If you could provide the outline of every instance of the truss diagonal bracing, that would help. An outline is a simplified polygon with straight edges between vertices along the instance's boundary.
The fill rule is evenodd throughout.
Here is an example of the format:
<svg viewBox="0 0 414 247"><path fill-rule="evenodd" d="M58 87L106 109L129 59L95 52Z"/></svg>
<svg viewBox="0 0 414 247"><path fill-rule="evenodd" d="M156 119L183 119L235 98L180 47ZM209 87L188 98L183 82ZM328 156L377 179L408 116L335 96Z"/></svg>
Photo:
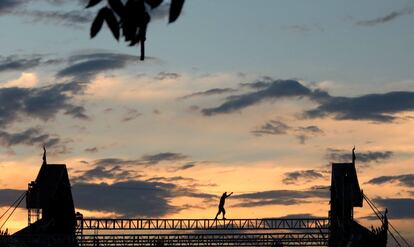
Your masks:
<svg viewBox="0 0 414 247"><path fill-rule="evenodd" d="M84 218L78 220L77 239L79 246L91 247L94 246L132 246L250 246L327 246L329 235L329 220L325 218L293 219L281 218L259 219L228 219L224 220L202 219L100 219Z"/></svg>
<svg viewBox="0 0 414 247"><path fill-rule="evenodd" d="M282 218L256 219L228 219L224 220L204 219L102 219L84 218L77 224L85 230L261 230L265 229L270 230L290 230L313 229L327 229L329 224L329 219L327 218L294 219Z"/></svg>
<svg viewBox="0 0 414 247"><path fill-rule="evenodd" d="M81 246L89 247L98 246L172 246L276 246L327 246L327 242L328 234L314 233L264 233L260 234L240 233L235 234L173 234L141 235L84 235L81 240L77 239Z"/></svg>

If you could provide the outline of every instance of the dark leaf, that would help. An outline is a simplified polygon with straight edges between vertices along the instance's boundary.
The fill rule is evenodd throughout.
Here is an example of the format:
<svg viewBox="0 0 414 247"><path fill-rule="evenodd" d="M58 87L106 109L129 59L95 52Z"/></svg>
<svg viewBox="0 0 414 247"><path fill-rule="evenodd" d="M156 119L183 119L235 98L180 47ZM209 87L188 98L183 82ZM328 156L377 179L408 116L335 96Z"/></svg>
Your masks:
<svg viewBox="0 0 414 247"><path fill-rule="evenodd" d="M126 2L125 9L125 15L121 18L122 28L123 34L125 38L125 41L131 41L131 43L137 43L136 39L135 41L135 36L136 36L139 30L139 28L142 22L142 16L143 18L145 12L145 8L144 1L142 0L130 0Z"/></svg>
<svg viewBox="0 0 414 247"><path fill-rule="evenodd" d="M125 9L123 8L125 8L122 2L120 1L122 0L108 0L109 6L115 11L117 15L121 17L122 16L124 15Z"/></svg>
<svg viewBox="0 0 414 247"><path fill-rule="evenodd" d="M103 0L90 0L87 6L85 7L87 8L92 7L96 5L102 1Z"/></svg>
<svg viewBox="0 0 414 247"><path fill-rule="evenodd" d="M134 46L140 42L140 39L139 38L135 38L132 40L131 41L129 45L130 46Z"/></svg>
<svg viewBox="0 0 414 247"><path fill-rule="evenodd" d="M141 41L145 41L146 39L146 34L148 23L149 22L146 22L142 23L142 24L139 29L138 36L138 37L140 40ZM147 12L146 14L149 16ZM150 18L146 19L149 20L149 19Z"/></svg>
<svg viewBox="0 0 414 247"><path fill-rule="evenodd" d="M116 18L113 12L108 9L104 12L105 14L104 18L112 33L116 40L119 40L120 33L118 20Z"/></svg>
<svg viewBox="0 0 414 247"><path fill-rule="evenodd" d="M169 23L171 23L177 20L177 19L181 13L182 8L185 0L171 0L171 3L169 17Z"/></svg>
<svg viewBox="0 0 414 247"><path fill-rule="evenodd" d="M102 27L105 17L105 12L110 10L108 8L104 7L99 11L92 24L90 32L91 38L94 38L100 30Z"/></svg>
<svg viewBox="0 0 414 247"><path fill-rule="evenodd" d="M125 37L125 41L129 41L133 40L135 35L137 31L137 27L135 26L129 25L125 25L127 24L123 23L122 29L124 37Z"/></svg>
<svg viewBox="0 0 414 247"><path fill-rule="evenodd" d="M152 9L157 7L164 1L162 0L145 0L146 3L151 6Z"/></svg>

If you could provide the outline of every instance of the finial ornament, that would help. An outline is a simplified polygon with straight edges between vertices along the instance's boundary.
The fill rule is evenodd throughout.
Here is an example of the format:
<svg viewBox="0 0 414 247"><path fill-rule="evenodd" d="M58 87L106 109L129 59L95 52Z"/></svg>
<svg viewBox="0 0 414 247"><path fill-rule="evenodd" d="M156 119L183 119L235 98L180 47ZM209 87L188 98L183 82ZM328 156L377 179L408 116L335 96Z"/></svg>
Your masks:
<svg viewBox="0 0 414 247"><path fill-rule="evenodd" d="M355 166L356 155L355 154L355 144L352 150L352 162Z"/></svg>
<svg viewBox="0 0 414 247"><path fill-rule="evenodd" d="M43 157L43 164L41 165L47 165L47 160L46 156L47 154L46 149L44 144L43 146L43 152L44 150Z"/></svg>

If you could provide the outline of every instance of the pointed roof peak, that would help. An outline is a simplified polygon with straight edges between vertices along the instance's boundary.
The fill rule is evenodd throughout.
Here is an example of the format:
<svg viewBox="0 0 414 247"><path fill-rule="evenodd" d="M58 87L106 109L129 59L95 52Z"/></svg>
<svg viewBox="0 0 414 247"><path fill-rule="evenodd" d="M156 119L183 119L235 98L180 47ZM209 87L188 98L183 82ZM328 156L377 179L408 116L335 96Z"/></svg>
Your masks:
<svg viewBox="0 0 414 247"><path fill-rule="evenodd" d="M47 153L45 145L43 145L43 152L44 150L43 155L43 161L42 165L47 165L47 159L46 155L47 157Z"/></svg>

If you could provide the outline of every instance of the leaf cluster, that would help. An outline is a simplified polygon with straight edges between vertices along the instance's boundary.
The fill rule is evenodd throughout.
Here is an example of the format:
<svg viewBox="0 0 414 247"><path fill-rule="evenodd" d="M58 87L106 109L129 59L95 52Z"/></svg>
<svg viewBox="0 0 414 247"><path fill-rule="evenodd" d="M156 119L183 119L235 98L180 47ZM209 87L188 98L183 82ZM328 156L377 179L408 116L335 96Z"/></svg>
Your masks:
<svg viewBox="0 0 414 247"><path fill-rule="evenodd" d="M119 41L121 35L123 36L125 41L129 42L129 46L140 45L141 49L141 54L140 59L145 60L145 45L147 28L151 18L148 12L149 9L154 9L160 6L164 0L127 0L126 2L121 0L107 0L107 5L99 10L91 26L90 33L91 38L93 38L98 34L102 27L105 21L115 39ZM180 15L185 0L171 0L169 15L169 23L176 21ZM104 0L90 0L86 8L92 7L102 2Z"/></svg>

